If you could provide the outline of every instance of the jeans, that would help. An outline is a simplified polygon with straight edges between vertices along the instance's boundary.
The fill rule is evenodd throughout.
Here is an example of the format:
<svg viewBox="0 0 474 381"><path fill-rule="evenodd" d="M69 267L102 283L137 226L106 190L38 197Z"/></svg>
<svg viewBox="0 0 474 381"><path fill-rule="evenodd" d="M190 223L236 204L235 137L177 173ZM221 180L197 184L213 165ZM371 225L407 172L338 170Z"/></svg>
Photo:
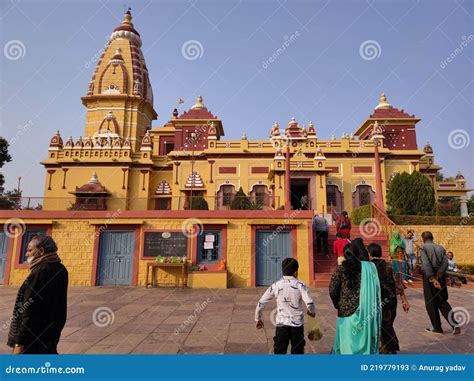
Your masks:
<svg viewBox="0 0 474 381"><path fill-rule="evenodd" d="M408 264L409 270L408 279L412 279L413 276L416 269L417 262L417 258L416 254L408 254Z"/></svg>

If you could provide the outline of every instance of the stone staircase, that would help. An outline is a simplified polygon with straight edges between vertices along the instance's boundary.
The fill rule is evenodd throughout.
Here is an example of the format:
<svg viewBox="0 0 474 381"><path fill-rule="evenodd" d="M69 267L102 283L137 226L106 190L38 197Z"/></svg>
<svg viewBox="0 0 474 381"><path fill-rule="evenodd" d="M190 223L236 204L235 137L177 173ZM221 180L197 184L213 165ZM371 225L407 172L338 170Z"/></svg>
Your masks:
<svg viewBox="0 0 474 381"><path fill-rule="evenodd" d="M313 253L314 251L314 287L328 287L331 277L337 266L337 258L335 253L333 253L333 244L336 238L336 227L332 224L329 229L328 246L329 244L329 259L325 257L323 253L316 253L316 240L314 240ZM382 254L383 258L388 259L389 255L389 244L385 234L381 231L376 235L368 237L367 233L363 235L359 229L359 226L353 226L351 232L351 240L359 237L364 240L365 245L374 242L378 244L382 247ZM420 277L416 274L412 288L421 286Z"/></svg>

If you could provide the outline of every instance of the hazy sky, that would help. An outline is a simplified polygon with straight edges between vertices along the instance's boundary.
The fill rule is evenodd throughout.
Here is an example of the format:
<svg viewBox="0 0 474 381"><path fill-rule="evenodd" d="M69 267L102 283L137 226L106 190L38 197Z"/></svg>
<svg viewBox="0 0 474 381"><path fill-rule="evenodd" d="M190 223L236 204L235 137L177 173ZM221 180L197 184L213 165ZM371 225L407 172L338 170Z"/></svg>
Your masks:
<svg viewBox="0 0 474 381"><path fill-rule="evenodd" d="M222 119L227 139L239 139L244 131L250 139L266 139L274 120L284 128L292 116L303 125L313 120L319 137L323 139L355 131L372 112L381 92L385 92L391 104L423 119L417 126L418 145L421 149L428 140L433 146L437 162L448 176L461 170L473 188L473 123L474 1L353 1L221 1L50 1L2 0L0 13L1 71L0 134L10 142L13 161L3 168L7 190L17 186L17 177L21 176L24 195L42 197L45 178L44 168L38 163L46 158L49 141L56 129L66 138L71 135L76 139L84 132L85 110L80 99L85 93L101 49L113 30L123 20L124 6L132 6L133 23L141 35L159 118L153 127L166 123L180 96L186 101L181 111L193 106L197 95L201 94L207 107Z"/></svg>

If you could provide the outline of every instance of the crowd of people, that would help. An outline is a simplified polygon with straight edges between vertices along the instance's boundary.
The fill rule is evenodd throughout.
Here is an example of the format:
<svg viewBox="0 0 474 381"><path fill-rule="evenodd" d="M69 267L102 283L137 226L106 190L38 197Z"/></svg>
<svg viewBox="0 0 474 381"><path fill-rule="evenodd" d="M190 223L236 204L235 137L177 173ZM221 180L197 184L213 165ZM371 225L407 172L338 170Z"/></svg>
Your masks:
<svg viewBox="0 0 474 381"><path fill-rule="evenodd" d="M365 244L361 238L350 239L351 224L347 213L343 213L337 223L337 237L334 243L334 251L338 256L338 265L332 276L329 286L329 296L337 312L335 337L332 349L333 354L395 354L401 349L394 327L399 296L404 310L407 314L411 306L404 291L414 274L417 263L413 245L419 240L414 232L410 231L401 239L399 231L394 231L390 243L390 261L383 260L381 246L376 243ZM68 272L58 256L56 243L50 236L34 236L29 243L26 252L30 273L20 288L15 303L7 342L15 354L56 354L61 333L66 321L67 309ZM259 301L255 312L256 328L261 330L264 326L262 315L264 307L274 297L277 303L276 330L274 341L274 353L279 354L287 353L288 347L291 343L291 353L302 354L305 346L304 327L304 304L310 317L316 316L315 304L305 284L297 278L299 265L295 258L287 258L282 261L283 277L269 287ZM453 285L456 281L450 277L458 270L452 252L447 253L444 247L435 243L431 232L425 231L421 236L423 244L419 247L425 304L431 326L425 331L436 334L443 334L440 312L456 335L461 331L448 302L447 278ZM319 235L323 249L327 249L328 226L320 221L312 226L323 227L326 234Z"/></svg>

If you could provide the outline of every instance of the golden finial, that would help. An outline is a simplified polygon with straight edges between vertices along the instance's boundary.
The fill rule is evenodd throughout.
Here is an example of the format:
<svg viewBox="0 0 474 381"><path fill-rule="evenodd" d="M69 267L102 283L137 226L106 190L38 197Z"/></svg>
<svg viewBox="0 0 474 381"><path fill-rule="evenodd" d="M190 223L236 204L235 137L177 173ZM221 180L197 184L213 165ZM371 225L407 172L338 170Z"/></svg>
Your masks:
<svg viewBox="0 0 474 381"><path fill-rule="evenodd" d="M129 7L124 16L124 21L123 19L122 24L132 24L131 22L132 18L131 13L131 8Z"/></svg>
<svg viewBox="0 0 474 381"><path fill-rule="evenodd" d="M379 100L379 104L375 107L375 110L383 108L384 109L388 109L393 107L387 102L387 98L384 93L382 93Z"/></svg>
<svg viewBox="0 0 474 381"><path fill-rule="evenodd" d="M200 94L197 98L197 100L196 104L191 107L191 109L201 109L205 107L203 103L203 99L201 95Z"/></svg>

